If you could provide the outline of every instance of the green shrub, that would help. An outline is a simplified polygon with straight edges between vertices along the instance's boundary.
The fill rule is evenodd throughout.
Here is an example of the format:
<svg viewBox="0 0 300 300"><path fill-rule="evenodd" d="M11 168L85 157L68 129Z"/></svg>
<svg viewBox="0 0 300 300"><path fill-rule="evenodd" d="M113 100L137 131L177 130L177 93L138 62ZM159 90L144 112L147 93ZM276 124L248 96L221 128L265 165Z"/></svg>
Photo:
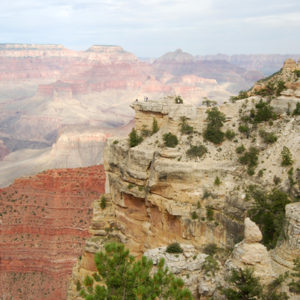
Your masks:
<svg viewBox="0 0 300 300"><path fill-rule="evenodd" d="M173 148L177 146L178 142L178 140L176 136L169 132L169 133L164 134L163 137L164 143L166 147L170 147Z"/></svg>
<svg viewBox="0 0 300 300"><path fill-rule="evenodd" d="M239 132L240 132L244 134L245 134L245 135L248 139L250 135L250 126L249 128L248 124L240 124L238 128Z"/></svg>
<svg viewBox="0 0 300 300"><path fill-rule="evenodd" d="M216 244L214 243L210 243L208 244L204 247L203 252L208 255L212 256L216 253L218 248Z"/></svg>
<svg viewBox="0 0 300 300"><path fill-rule="evenodd" d="M209 256L206 257L204 262L202 266L202 270L204 271L205 275L210 276L214 276L216 271L220 270L219 269L219 265L216 259L209 255Z"/></svg>
<svg viewBox="0 0 300 300"><path fill-rule="evenodd" d="M229 100L230 100L230 102L234 103L238 100L247 98L248 96L248 92L246 91L241 90L237 96L231 96Z"/></svg>
<svg viewBox="0 0 300 300"><path fill-rule="evenodd" d="M118 140L114 140L113 144L118 144L120 142Z"/></svg>
<svg viewBox="0 0 300 300"><path fill-rule="evenodd" d="M249 176L253 176L255 174L255 170L254 167L248 167L247 172L247 173Z"/></svg>
<svg viewBox="0 0 300 300"><path fill-rule="evenodd" d="M259 170L258 175L258 177L263 177L263 170Z"/></svg>
<svg viewBox="0 0 300 300"><path fill-rule="evenodd" d="M206 216L209 221L215 220L214 219L214 212L212 207L211 206L207 206L206 209Z"/></svg>
<svg viewBox="0 0 300 300"><path fill-rule="evenodd" d="M143 138L137 134L136 130L134 129L136 128L132 128L132 130L129 135L129 143L130 147L134 147L141 143L143 140Z"/></svg>
<svg viewBox="0 0 300 300"><path fill-rule="evenodd" d="M157 118L153 118L152 127L152 135L158 132L159 130L158 123L156 119Z"/></svg>
<svg viewBox="0 0 300 300"><path fill-rule="evenodd" d="M175 99L174 98L176 104L183 104L183 100L180 95L178 96L176 96Z"/></svg>
<svg viewBox="0 0 300 300"><path fill-rule="evenodd" d="M221 181L219 177L217 175L214 182L215 185L219 186L221 183Z"/></svg>
<svg viewBox="0 0 300 300"><path fill-rule="evenodd" d="M250 168L252 168L256 167L258 162L258 158L259 150L255 147L251 147L250 146L249 151L245 152L239 159L239 161L241 164L246 165Z"/></svg>
<svg viewBox="0 0 300 300"><path fill-rule="evenodd" d="M265 87L257 91L256 89L255 94L263 96L270 96L275 94L276 90L275 84L273 82L269 81Z"/></svg>
<svg viewBox="0 0 300 300"><path fill-rule="evenodd" d="M184 116L183 116L179 119L181 119L181 123L179 124L181 133L184 134L192 134L193 132L193 127L187 124L187 118Z"/></svg>
<svg viewBox="0 0 300 300"><path fill-rule="evenodd" d="M300 78L300 70L294 70L294 74L295 74L297 78Z"/></svg>
<svg viewBox="0 0 300 300"><path fill-rule="evenodd" d="M281 162L281 166L288 166L293 164L292 154L291 153L288 147L284 146L282 151L281 153L281 157L282 161Z"/></svg>
<svg viewBox="0 0 300 300"><path fill-rule="evenodd" d="M295 110L293 111L293 115L300 115L300 102L297 102Z"/></svg>
<svg viewBox="0 0 300 300"><path fill-rule="evenodd" d="M232 287L226 288L222 288L221 291L222 294L225 295L228 300L240 300L238 299L249 300L262 299L263 288L260 283L258 278L253 275L254 270L246 268L245 270L241 269L236 270L232 268L230 277L226 280L232 285Z"/></svg>
<svg viewBox="0 0 300 300"><path fill-rule="evenodd" d="M259 134L263 139L264 142L268 144L271 144L276 142L277 140L277 136L272 132L267 132L263 130L261 130L260 129Z"/></svg>
<svg viewBox="0 0 300 300"><path fill-rule="evenodd" d="M241 145L236 148L236 153L240 154L244 152L246 150L244 146L245 145Z"/></svg>
<svg viewBox="0 0 300 300"><path fill-rule="evenodd" d="M205 97L203 98L205 99L202 103L202 105L206 105L207 107L216 106L217 104L217 102L213 100L208 99Z"/></svg>
<svg viewBox="0 0 300 300"><path fill-rule="evenodd" d="M193 220L198 219L198 215L196 211L193 211L191 214L192 219L195 219Z"/></svg>
<svg viewBox="0 0 300 300"><path fill-rule="evenodd" d="M207 115L208 115L206 120L208 121L207 127L204 132L204 138L209 141L214 143L215 144L220 144L224 139L224 133L220 130L224 123L226 119L225 114L219 111L217 107L213 107L212 109L206 111Z"/></svg>
<svg viewBox="0 0 300 300"><path fill-rule="evenodd" d="M300 259L299 257L295 259L294 260L294 267L293 269L294 273L292 273L293 279L291 280L293 281L289 283L289 288L290 292L298 294L300 294Z"/></svg>
<svg viewBox="0 0 300 300"><path fill-rule="evenodd" d="M236 135L236 134L233 130L227 129L225 133L225 137L229 140L232 140Z"/></svg>
<svg viewBox="0 0 300 300"><path fill-rule="evenodd" d="M259 226L262 232L263 236L263 244L269 249L274 248L279 237L282 231L283 226L285 218L285 207L290 201L288 195L284 192L278 189L274 189L268 193L262 190L256 186L249 186L249 195L254 199L255 203L254 207L249 211L249 215L252 220Z"/></svg>
<svg viewBox="0 0 300 300"><path fill-rule="evenodd" d="M253 116L252 114L252 117L255 123L259 123L271 120L275 120L277 116L276 115L273 110L273 107L268 104L269 103L262 101L264 100L260 100L255 106L257 108Z"/></svg>
<svg viewBox="0 0 300 300"><path fill-rule="evenodd" d="M151 134L150 130L148 129L147 129L146 125L143 125L141 132L141 136L144 138L150 136Z"/></svg>
<svg viewBox="0 0 300 300"><path fill-rule="evenodd" d="M277 185L281 182L281 178L275 175L274 174L273 181L275 185Z"/></svg>
<svg viewBox="0 0 300 300"><path fill-rule="evenodd" d="M102 210L106 208L107 204L107 200L103 194L100 201L100 206Z"/></svg>
<svg viewBox="0 0 300 300"><path fill-rule="evenodd" d="M169 253L183 253L183 249L182 248L178 242L174 242L174 243L169 244L166 249L166 252Z"/></svg>
<svg viewBox="0 0 300 300"><path fill-rule="evenodd" d="M205 139L215 144L219 144L223 142L224 140L224 133L220 130L214 127L207 127L207 128L204 133L204 135Z"/></svg>
<svg viewBox="0 0 300 300"><path fill-rule="evenodd" d="M188 157L197 157L201 158L206 152L207 154L207 148L203 145L195 146L191 145L189 149L188 149L186 153Z"/></svg>
<svg viewBox="0 0 300 300"><path fill-rule="evenodd" d="M132 189L134 186L134 184L130 183L129 183L127 187L128 189Z"/></svg>
<svg viewBox="0 0 300 300"><path fill-rule="evenodd" d="M212 194L212 193L206 190L205 190L203 194L202 198L205 199L213 195Z"/></svg>
<svg viewBox="0 0 300 300"><path fill-rule="evenodd" d="M286 89L285 83L281 80L280 79L277 83L276 92L276 96L280 96L281 92Z"/></svg>
<svg viewBox="0 0 300 300"><path fill-rule="evenodd" d="M136 260L122 244L111 243L105 245L105 251L95 254L95 261L97 272L90 276L86 276L83 287L80 292L80 296L88 300L95 299L99 300L118 299L164 299L166 294L168 299L173 299L192 300L193 298L191 293L188 289L184 288L184 283L182 279L176 277L165 267L163 258L159 260L155 272L153 269L153 261L143 256L140 260Z"/></svg>

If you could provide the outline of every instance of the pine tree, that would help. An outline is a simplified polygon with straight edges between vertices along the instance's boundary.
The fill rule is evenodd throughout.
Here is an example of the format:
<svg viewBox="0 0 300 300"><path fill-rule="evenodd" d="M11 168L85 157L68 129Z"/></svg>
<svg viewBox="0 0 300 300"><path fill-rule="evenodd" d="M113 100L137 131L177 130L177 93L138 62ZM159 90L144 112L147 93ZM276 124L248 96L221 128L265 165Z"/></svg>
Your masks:
<svg viewBox="0 0 300 300"><path fill-rule="evenodd" d="M252 300L261 299L262 295L262 287L258 279L253 274L253 270L247 268L247 269L243 270L241 269L237 270L233 269L231 272L231 275L228 280L233 287L221 289L223 295L224 294L228 300Z"/></svg>
<svg viewBox="0 0 300 300"><path fill-rule="evenodd" d="M137 130L136 132L135 128L132 128L132 130L129 135L129 143L130 147L134 147L141 143L143 140L143 138L142 137L138 135Z"/></svg>
<svg viewBox="0 0 300 300"><path fill-rule="evenodd" d="M152 127L152 135L159 131L158 123L156 119L157 118L153 118Z"/></svg>
<svg viewBox="0 0 300 300"><path fill-rule="evenodd" d="M93 277L87 276L84 281L84 288L81 288L80 295L87 300L154 300L158 298L162 299L183 300L193 300L190 291L185 288L183 280L175 277L164 265L163 258L158 264L156 272L153 274L152 270L153 266L152 260L142 257L142 259L137 261L122 244L110 243L105 246L105 251L95 254L95 261L98 272L93 274ZM97 284L99 281L101 285Z"/></svg>

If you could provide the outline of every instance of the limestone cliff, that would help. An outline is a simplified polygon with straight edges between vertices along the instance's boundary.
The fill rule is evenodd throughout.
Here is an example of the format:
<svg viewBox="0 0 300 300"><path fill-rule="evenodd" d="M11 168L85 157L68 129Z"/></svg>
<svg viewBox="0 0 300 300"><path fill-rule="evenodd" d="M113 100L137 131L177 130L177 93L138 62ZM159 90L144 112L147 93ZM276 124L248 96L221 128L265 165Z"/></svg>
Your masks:
<svg viewBox="0 0 300 300"><path fill-rule="evenodd" d="M293 259L299 255L299 216L298 212L300 189L299 175L300 161L300 144L299 139L300 121L296 106L299 101L295 95L288 100L280 95L272 98L257 95L232 103L223 104L218 108L225 116L223 131L227 137L222 143L214 144L203 137L207 124L207 106L196 107L184 104L177 104L172 96L160 100L136 101L130 106L135 110L135 122L137 133L144 136L143 142L134 147L130 147L128 139L109 138L103 155L107 181L107 196L109 207L101 212L98 202L94 207L94 217L91 228L95 236L87 242L84 254L74 267L68 299L76 299L76 282L95 270L93 254L102 249L105 242L111 240L121 241L137 256L145 254L154 259L156 255L165 257L169 265L184 278L196 297L208 297L213 296L218 299L217 286L223 283L228 268L234 267L243 268L250 266L255 269L255 274L266 284L288 269L293 267ZM287 203L294 202L282 208L282 215L286 212L285 235L278 238L277 247L270 253L260 242L262 236L258 227L246 218L258 204L252 195L256 189L264 190L266 199L272 191L279 191L286 195ZM201 267L205 262L205 256L197 256L210 243L216 244L224 253L218 256L219 270L214 277L208 277ZM176 241L186 246L186 255L181 255L179 259L166 256L164 246ZM176 135L179 143L172 148L165 147L164 136L169 133ZM193 146L202 147L203 152L197 156L191 156L190 151ZM283 147L288 149L290 160L286 166L283 162ZM196 268L189 268L190 252L194 254ZM159 131L151 135L152 126L155 119L159 127ZM247 170L248 161L250 156L254 159L253 166ZM183 131L183 124L191 128L188 133ZM234 251L229 258L228 251L234 247ZM273 137L266 140L266 132ZM248 131L243 130L245 125L249 126ZM255 157L250 153L255 148ZM269 119L265 120L266 110ZM296 84L295 91L299 90Z"/></svg>

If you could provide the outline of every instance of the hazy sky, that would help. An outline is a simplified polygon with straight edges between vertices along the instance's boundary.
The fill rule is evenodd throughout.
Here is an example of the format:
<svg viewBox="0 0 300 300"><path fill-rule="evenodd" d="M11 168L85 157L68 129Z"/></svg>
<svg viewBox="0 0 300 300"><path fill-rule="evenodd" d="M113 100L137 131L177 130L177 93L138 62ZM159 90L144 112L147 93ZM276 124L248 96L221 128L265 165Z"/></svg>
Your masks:
<svg viewBox="0 0 300 300"><path fill-rule="evenodd" d="M94 44L107 44L120 45L125 49L141 57L156 57L179 48L192 54L239 53L300 53L300 0L146 0L19 0L0 0L0 43L47 43L64 44L67 48L84 50Z"/></svg>

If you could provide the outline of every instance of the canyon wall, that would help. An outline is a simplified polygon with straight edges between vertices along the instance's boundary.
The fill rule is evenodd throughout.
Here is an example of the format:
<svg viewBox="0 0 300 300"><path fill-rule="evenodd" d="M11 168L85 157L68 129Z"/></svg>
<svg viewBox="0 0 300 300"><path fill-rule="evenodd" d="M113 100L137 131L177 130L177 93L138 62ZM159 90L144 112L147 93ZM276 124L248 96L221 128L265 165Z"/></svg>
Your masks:
<svg viewBox="0 0 300 300"><path fill-rule="evenodd" d="M134 101L131 106L135 112L135 127L139 135L152 130L153 119L156 119L160 131L144 136L143 142L130 148L128 139L109 138L104 153L104 163L107 179L107 208L103 209L99 208L99 201L94 203L94 216L89 231L94 235L86 243L82 257L74 266L68 293L68 299L78 299L77 282L83 280L84 276L95 272L94 253L102 250L105 242L116 241L124 243L135 256L147 255L157 261L156 256L165 258L171 269L180 274L197 299L207 299L213 295L215 299L219 299L217 285L226 286L225 279L233 268L253 267L263 283L269 283L280 274L293 268L293 259L299 256L299 200L300 190L299 171L300 167L299 114L291 115L300 99L297 95L299 79L293 76L286 63L282 73L290 72L289 79L296 84L290 85L294 92L287 96L284 91L278 96L268 100L277 116L272 122L257 122L252 129L250 139L238 129L242 123L245 116L255 113L262 97L257 95L232 103L223 104L217 108L226 115L222 131L232 130L235 134L233 139L228 138L216 145L204 138L203 133L207 126L207 107L197 107L185 104L176 104L175 98L167 97L162 100ZM258 227L247 218L251 208L255 207L255 202L250 193L251 186L270 192L278 189L296 202L286 205L286 222L284 226L285 238L279 240L276 248L270 252L260 243L262 235ZM202 253L211 242L223 253L217 256L217 264L220 268L215 270L214 276L210 277L201 268L206 256ZM241 145L246 149L256 148L258 152L257 165L253 174L242 164L236 149ZM185 249L183 254L173 256L165 253L165 246L178 241ZM293 159L292 170L282 165L282 152L283 146L288 148ZM165 146L164 139L169 132L178 137L178 145L172 148ZM266 143L260 133L263 130L272 131L278 139L273 143ZM191 147L203 145L206 151L197 157L189 154ZM186 133L181 129L184 122L193 128L190 133ZM280 177L280 183L274 181L275 177ZM286 283L283 291L289 292ZM194 265L189 258L195 257ZM293 294L290 299L296 299Z"/></svg>
<svg viewBox="0 0 300 300"><path fill-rule="evenodd" d="M0 299L4 300L13 299L46 299L50 300L65 299L68 279L74 263L82 251L86 239L89 235L88 230L92 213L91 204L104 192L105 178L103 165L84 168L70 169L57 169L43 172L32 177L16 179L11 186L0 189L0 226L1 231L0 250Z"/></svg>

